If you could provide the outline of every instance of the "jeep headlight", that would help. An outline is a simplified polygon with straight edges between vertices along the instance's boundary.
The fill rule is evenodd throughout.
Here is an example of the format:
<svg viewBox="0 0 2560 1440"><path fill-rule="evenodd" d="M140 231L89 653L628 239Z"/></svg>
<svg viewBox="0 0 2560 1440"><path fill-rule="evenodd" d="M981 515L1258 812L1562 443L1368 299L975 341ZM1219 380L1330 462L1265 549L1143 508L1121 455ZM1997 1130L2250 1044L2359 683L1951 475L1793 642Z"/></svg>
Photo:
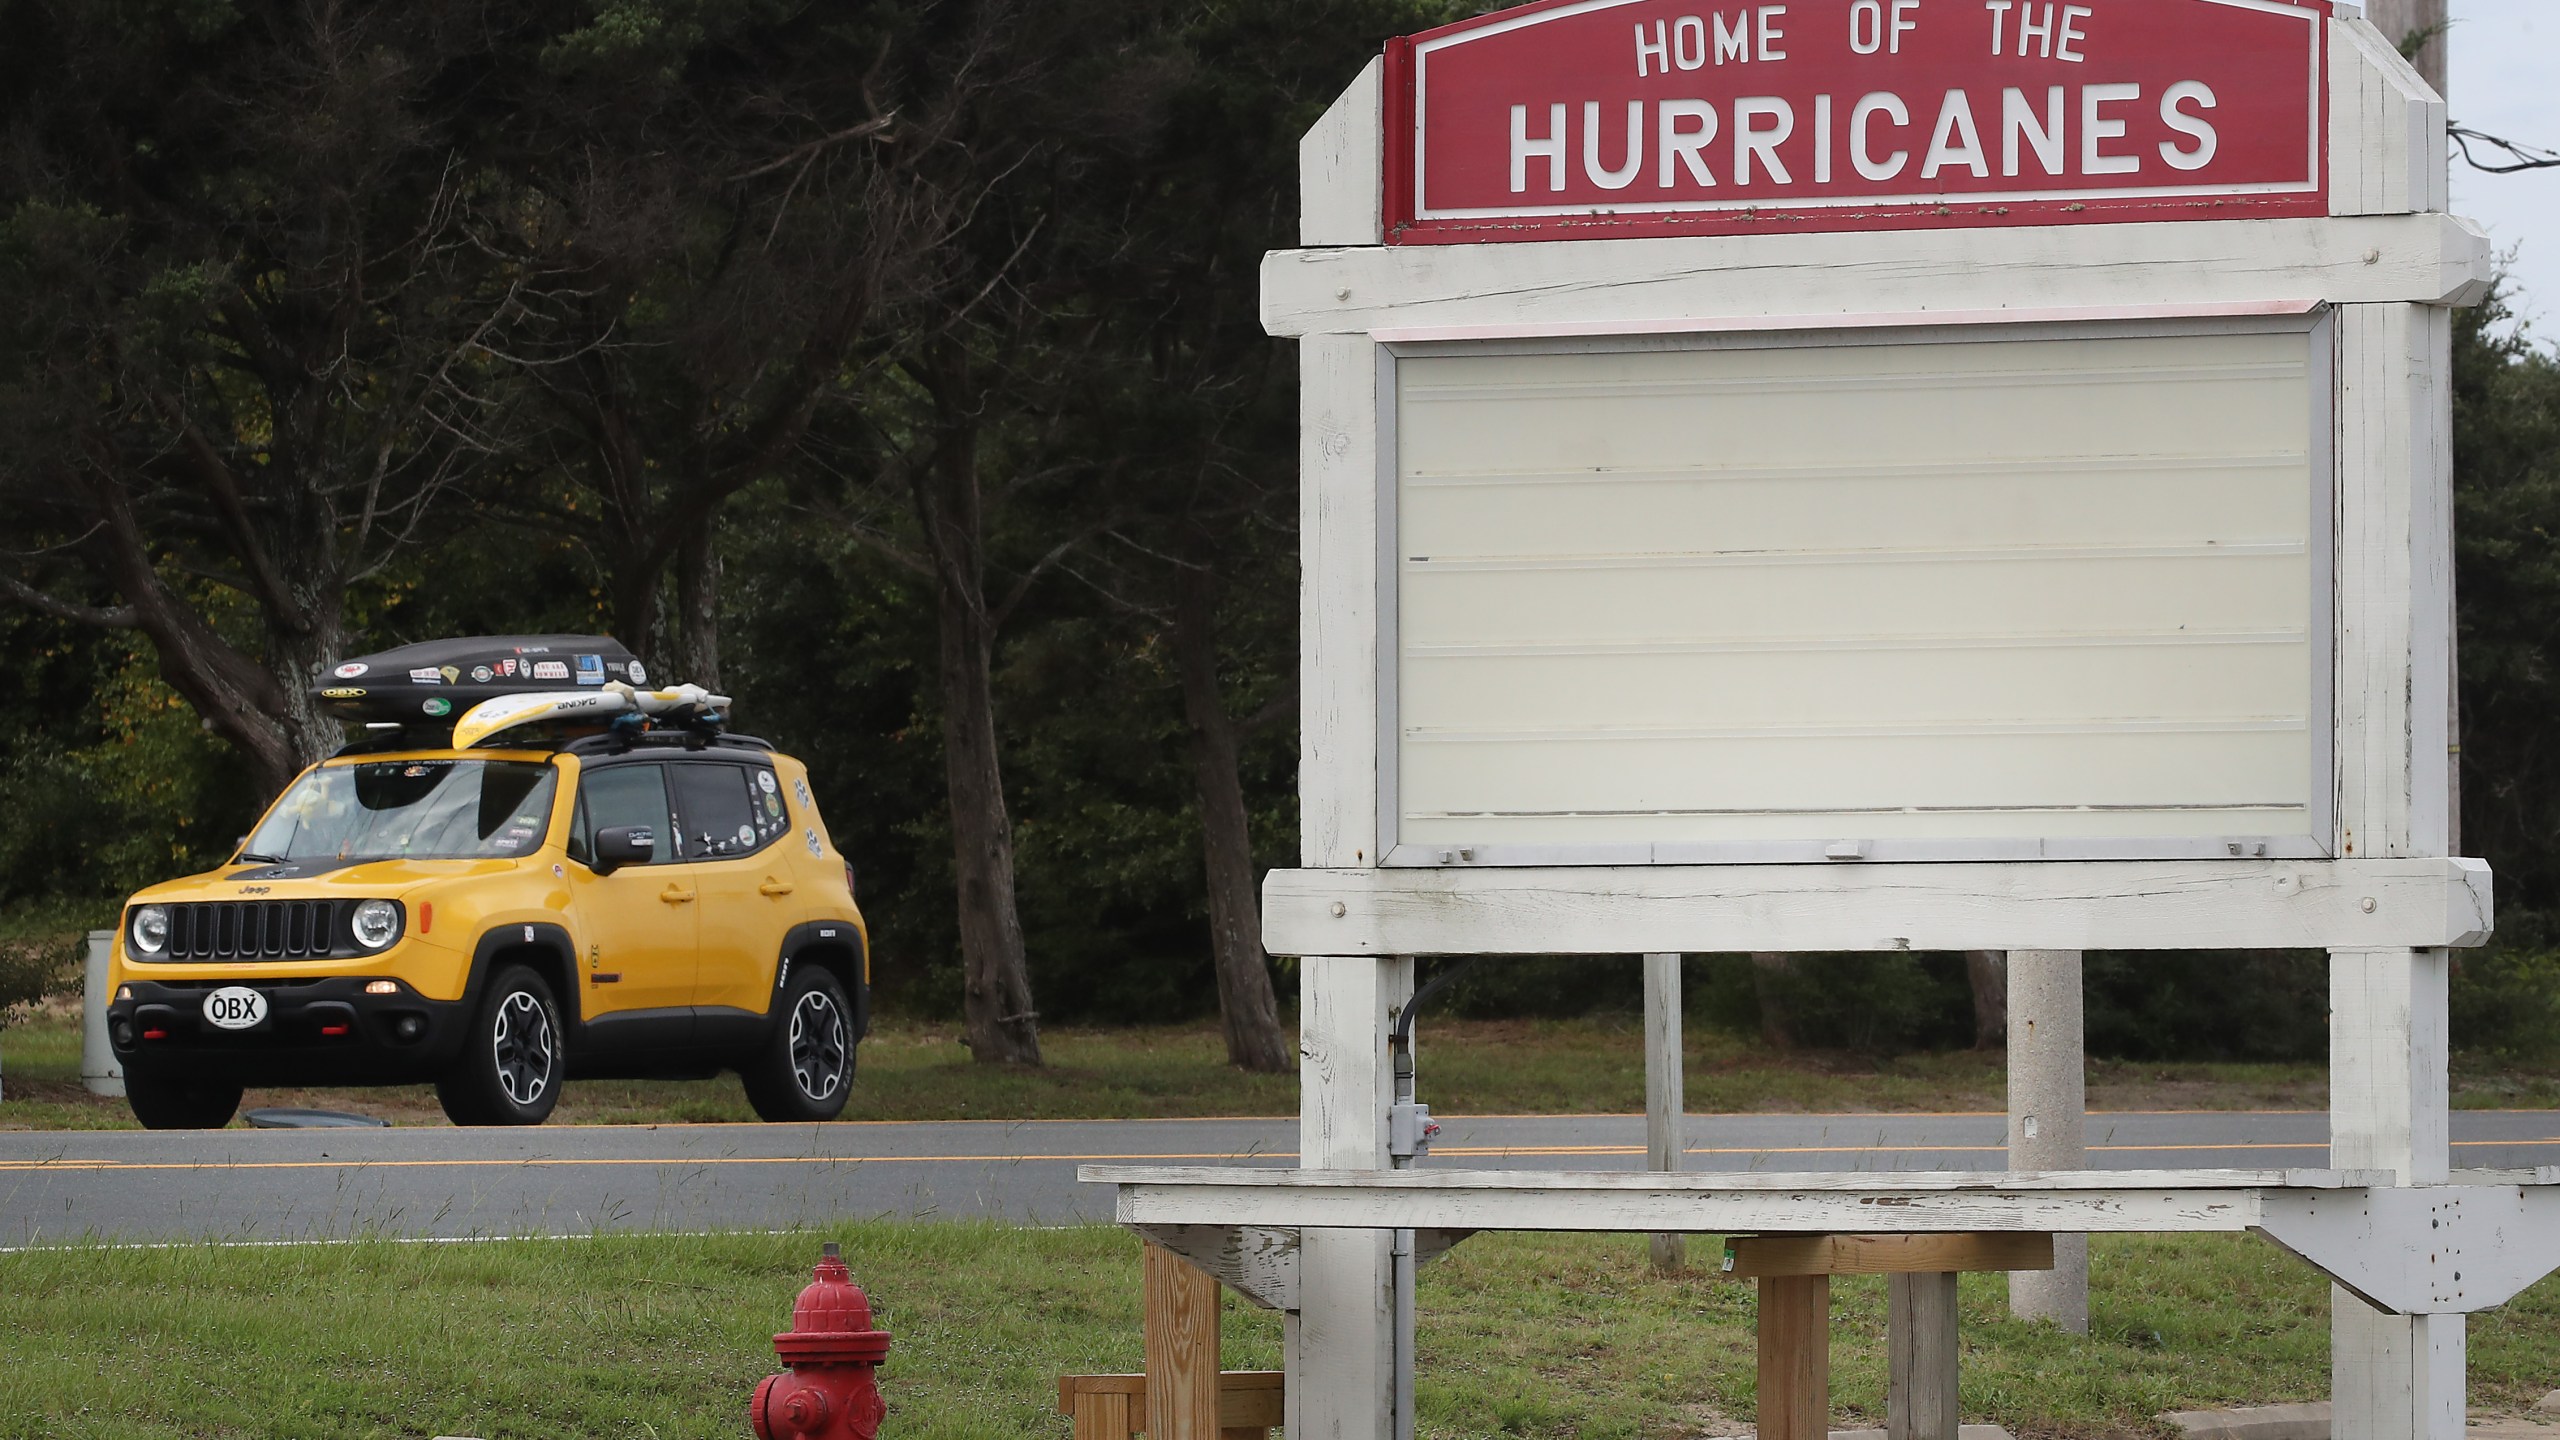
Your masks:
<svg viewBox="0 0 2560 1440"><path fill-rule="evenodd" d="M132 916L129 933L129 942L136 953L143 955L159 955L165 951L169 936L169 913L165 906L155 904L138 907Z"/></svg>
<svg viewBox="0 0 2560 1440"><path fill-rule="evenodd" d="M402 910L395 901L372 899L360 902L353 912L351 926L354 939L360 947L370 951L384 950L399 937L402 925Z"/></svg>

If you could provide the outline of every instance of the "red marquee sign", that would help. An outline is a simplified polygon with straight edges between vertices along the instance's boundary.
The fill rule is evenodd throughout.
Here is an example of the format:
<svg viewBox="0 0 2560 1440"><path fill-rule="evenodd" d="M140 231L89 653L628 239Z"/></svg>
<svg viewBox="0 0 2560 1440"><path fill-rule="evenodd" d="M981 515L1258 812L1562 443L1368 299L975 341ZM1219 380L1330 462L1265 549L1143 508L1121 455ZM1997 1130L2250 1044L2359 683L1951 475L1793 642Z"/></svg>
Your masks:
<svg viewBox="0 0 2560 1440"><path fill-rule="evenodd" d="M2326 212L2324 61L2329 0L1545 0L1393 41L1387 50L1386 213L1390 243L2315 215Z"/></svg>

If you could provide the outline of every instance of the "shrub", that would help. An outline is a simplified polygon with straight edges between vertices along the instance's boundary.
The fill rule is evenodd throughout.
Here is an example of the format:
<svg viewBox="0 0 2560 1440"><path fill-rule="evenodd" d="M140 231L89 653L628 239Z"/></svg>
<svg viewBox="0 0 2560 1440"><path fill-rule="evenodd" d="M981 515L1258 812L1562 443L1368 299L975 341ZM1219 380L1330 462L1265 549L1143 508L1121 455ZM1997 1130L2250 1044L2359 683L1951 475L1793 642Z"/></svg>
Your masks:
<svg viewBox="0 0 2560 1440"><path fill-rule="evenodd" d="M2503 1061L2560 1061L2560 949L2519 944L2500 944L2476 951L2456 952L2451 990L2451 1038L2455 1048Z"/></svg>
<svg viewBox="0 0 2560 1440"><path fill-rule="evenodd" d="M0 1028L5 1028L19 1011L36 1001L76 985L82 954L82 936L76 933L67 936L58 934L0 940Z"/></svg>

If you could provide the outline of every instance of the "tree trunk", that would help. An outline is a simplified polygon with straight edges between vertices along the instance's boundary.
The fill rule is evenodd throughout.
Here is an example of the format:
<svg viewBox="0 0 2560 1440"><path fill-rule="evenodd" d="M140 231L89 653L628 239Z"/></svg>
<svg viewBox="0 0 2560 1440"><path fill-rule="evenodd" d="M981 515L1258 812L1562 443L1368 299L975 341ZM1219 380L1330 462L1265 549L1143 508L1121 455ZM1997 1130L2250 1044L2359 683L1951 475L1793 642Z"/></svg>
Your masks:
<svg viewBox="0 0 2560 1440"><path fill-rule="evenodd" d="M1214 581L1204 566L1187 565L1179 571L1172 638L1180 677L1202 824L1213 963L1225 1041L1230 1062L1254 1073L1286 1073L1295 1064L1279 1025L1276 999L1259 933L1259 919L1248 816L1240 778L1236 726L1226 709L1217 672Z"/></svg>
<svg viewBox="0 0 2560 1440"><path fill-rule="evenodd" d="M661 634L663 571L639 553L639 548L627 539L610 541L616 553L603 557L605 589L613 636L643 662L651 683L662 685L683 683L692 677L675 674L675 649Z"/></svg>
<svg viewBox="0 0 2560 1440"><path fill-rule="evenodd" d="M2007 984L2006 951L1976 950L1964 952L1975 1023L1974 1047L1979 1051L2000 1048L2005 1042L2007 1027Z"/></svg>
<svg viewBox="0 0 2560 1440"><path fill-rule="evenodd" d="M295 702L280 690L274 669L262 666L224 640L212 624L160 581L148 545L121 484L101 476L91 482L91 499L100 522L92 549L108 582L132 612L132 624L152 642L161 677L191 705L208 729L240 750L263 800L279 793L308 762L303 735L290 728L288 715Z"/></svg>
<svg viewBox="0 0 2560 1440"><path fill-rule="evenodd" d="M342 658L349 644L343 621L343 601L333 585L329 593L309 601L307 611L317 623L302 631L269 623L265 665L279 687L281 706L275 717L282 725L298 768L314 764L334 753L346 742L345 726L321 709L311 693L329 667Z"/></svg>
<svg viewBox="0 0 2560 1440"><path fill-rule="evenodd" d="M937 582L938 662L964 981L964 1029L977 1063L1042 1064L1016 895L1013 849L995 732L991 669L995 625L985 595L983 539L974 439L964 416L947 428L935 455L914 478L919 517L930 540Z"/></svg>
<svg viewBox="0 0 2560 1440"><path fill-rule="evenodd" d="M1783 1051L1795 1048L1797 1038L1793 1022L1791 989L1795 976L1794 956L1783 952L1752 952L1750 956L1763 1041L1772 1047Z"/></svg>
<svg viewBox="0 0 2560 1440"><path fill-rule="evenodd" d="M686 534L676 558L676 612L674 644L670 647L678 669L667 683L695 683L717 692L721 685L721 664L718 609L722 570L713 524L707 521Z"/></svg>

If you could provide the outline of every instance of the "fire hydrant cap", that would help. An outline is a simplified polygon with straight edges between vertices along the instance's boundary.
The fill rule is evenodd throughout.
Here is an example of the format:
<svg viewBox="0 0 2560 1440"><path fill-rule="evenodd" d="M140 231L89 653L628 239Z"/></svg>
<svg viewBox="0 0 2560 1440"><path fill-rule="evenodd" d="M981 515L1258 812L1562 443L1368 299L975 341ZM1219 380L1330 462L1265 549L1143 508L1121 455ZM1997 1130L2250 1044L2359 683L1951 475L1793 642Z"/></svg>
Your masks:
<svg viewBox="0 0 2560 1440"><path fill-rule="evenodd" d="M775 1351L787 1363L878 1363L888 1352L890 1335L875 1328L866 1293L854 1283L835 1243L828 1242L809 1285L802 1292L794 1306L792 1331L774 1336Z"/></svg>

